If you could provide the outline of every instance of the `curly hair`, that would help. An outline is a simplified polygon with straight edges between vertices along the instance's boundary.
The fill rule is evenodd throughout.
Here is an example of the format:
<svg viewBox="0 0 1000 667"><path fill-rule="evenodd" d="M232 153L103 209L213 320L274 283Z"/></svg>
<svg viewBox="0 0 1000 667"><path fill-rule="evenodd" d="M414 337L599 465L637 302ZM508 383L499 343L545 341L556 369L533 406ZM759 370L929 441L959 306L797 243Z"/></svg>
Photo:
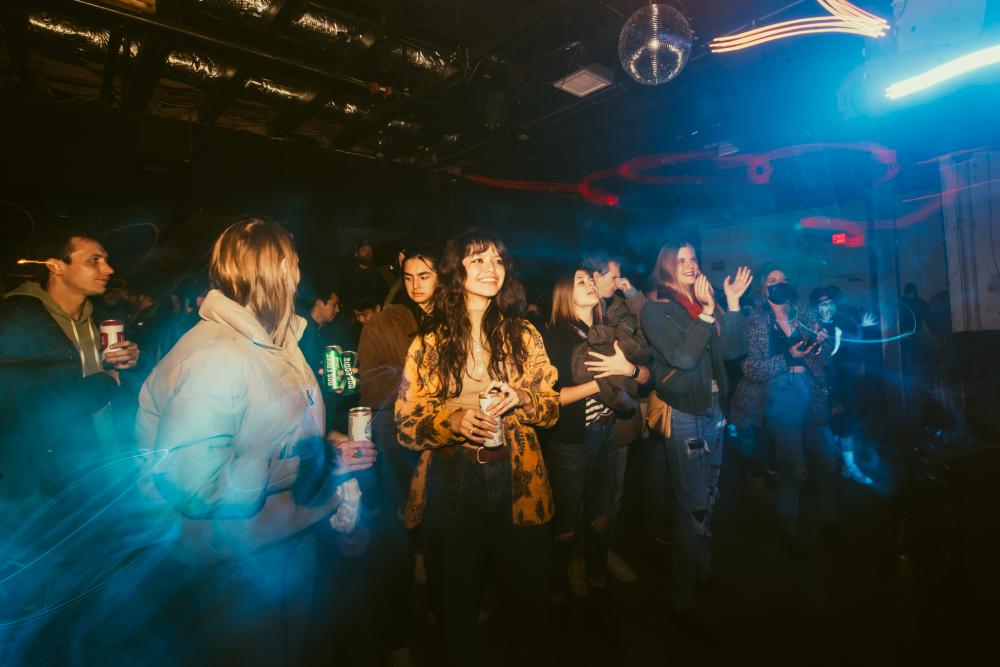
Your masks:
<svg viewBox="0 0 1000 667"><path fill-rule="evenodd" d="M437 369L442 400L461 395L464 377L472 344L472 329L466 299L465 285L467 273L462 262L468 256L493 248L502 258L506 275L498 293L491 301L483 316L481 331L490 348L489 375L492 379L508 381L508 364L512 364L519 374L523 372L528 353L525 343L527 325L522 313L515 284L512 280L512 262L507 248L499 237L486 231L470 229L446 243L438 269L439 282L433 298L434 310L421 329L420 335L433 334L439 358Z"/></svg>

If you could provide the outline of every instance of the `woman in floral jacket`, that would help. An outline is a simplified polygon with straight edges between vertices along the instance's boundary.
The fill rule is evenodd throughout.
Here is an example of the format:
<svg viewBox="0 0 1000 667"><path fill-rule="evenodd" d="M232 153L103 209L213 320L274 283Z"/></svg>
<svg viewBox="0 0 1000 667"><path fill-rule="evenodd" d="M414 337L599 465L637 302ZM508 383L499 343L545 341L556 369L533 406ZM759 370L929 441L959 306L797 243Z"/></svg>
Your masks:
<svg viewBox="0 0 1000 667"><path fill-rule="evenodd" d="M516 626L525 630L515 646L529 663L539 659L545 636L549 534L548 525L554 512L548 477L534 428L554 425L559 415L559 396L553 388L557 375L547 356L539 333L524 317L506 279L512 264L501 239L473 229L448 242L439 269L439 285L431 318L410 347L404 367L403 382L395 408L400 445L424 452L412 482L407 509L408 524L415 525L427 511L426 529L440 540L444 626L448 657L456 665L481 663L474 643L482 571L488 554L497 568L502 593L520 618ZM480 409L480 394L497 389L493 403L484 411ZM502 434L502 447L487 446L498 431Z"/></svg>

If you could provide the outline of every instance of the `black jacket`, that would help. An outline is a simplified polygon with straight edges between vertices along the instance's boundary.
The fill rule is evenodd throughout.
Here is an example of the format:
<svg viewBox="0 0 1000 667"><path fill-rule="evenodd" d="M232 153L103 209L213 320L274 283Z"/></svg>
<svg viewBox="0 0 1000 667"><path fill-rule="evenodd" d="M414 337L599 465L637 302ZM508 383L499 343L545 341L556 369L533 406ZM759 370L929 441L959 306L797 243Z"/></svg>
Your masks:
<svg viewBox="0 0 1000 667"><path fill-rule="evenodd" d="M653 369L656 391L660 398L674 408L689 414L708 415L711 410L711 389L713 377L718 382L720 403L725 411L728 407L729 383L724 361L745 355L745 319L741 313L725 311L717 314L715 325L691 316L683 306L674 301L661 302L649 301L643 306L640 319L642 327L653 350Z"/></svg>
<svg viewBox="0 0 1000 667"><path fill-rule="evenodd" d="M119 388L111 377L103 373L82 377L80 356L73 344L38 299L25 296L11 296L0 301L0 497L9 499L39 494L52 495L102 456L92 416L119 394Z"/></svg>

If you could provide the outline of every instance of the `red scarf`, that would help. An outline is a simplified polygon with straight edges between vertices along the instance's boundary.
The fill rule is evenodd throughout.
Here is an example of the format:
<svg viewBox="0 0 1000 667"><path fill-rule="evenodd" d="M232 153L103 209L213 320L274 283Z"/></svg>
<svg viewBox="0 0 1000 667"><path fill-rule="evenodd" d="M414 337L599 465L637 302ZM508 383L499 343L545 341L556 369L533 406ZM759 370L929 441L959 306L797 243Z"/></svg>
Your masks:
<svg viewBox="0 0 1000 667"><path fill-rule="evenodd" d="M690 299L687 295L665 288L661 288L659 294L661 298L672 298L687 311L692 319L697 319L703 311L703 306L695 301Z"/></svg>

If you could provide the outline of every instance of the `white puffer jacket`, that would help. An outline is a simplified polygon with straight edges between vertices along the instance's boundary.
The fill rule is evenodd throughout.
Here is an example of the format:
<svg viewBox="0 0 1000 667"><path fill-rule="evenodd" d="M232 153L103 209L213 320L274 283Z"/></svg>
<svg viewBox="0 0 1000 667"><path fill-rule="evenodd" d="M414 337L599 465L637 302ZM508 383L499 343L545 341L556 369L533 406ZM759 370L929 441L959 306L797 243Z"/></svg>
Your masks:
<svg viewBox="0 0 1000 667"><path fill-rule="evenodd" d="M242 556L299 533L336 510L337 497L324 498L315 506L298 505L290 489L299 473L300 460L295 454L297 443L324 436L324 406L319 387L294 340L284 347L276 346L252 313L215 289L209 293L199 311L202 321L186 334L152 372L140 391L137 430L138 445L145 450L152 497L175 518L182 518L185 545L194 555L216 560ZM295 341L301 336L306 322L296 317Z"/></svg>

